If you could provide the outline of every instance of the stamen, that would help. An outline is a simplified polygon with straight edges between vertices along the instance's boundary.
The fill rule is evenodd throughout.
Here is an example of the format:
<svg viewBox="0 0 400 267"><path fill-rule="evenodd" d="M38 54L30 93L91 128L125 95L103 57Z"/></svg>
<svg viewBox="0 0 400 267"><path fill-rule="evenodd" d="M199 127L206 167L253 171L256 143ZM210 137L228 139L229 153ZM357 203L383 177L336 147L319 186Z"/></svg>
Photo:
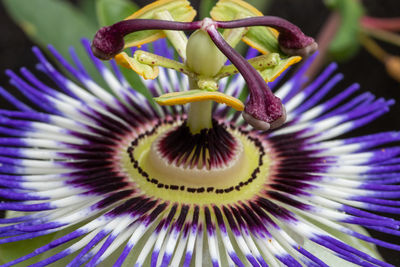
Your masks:
<svg viewBox="0 0 400 267"><path fill-rule="evenodd" d="M243 115L244 119L255 128L261 130L266 130L278 127L282 125L286 118L285 110L280 99L273 94L264 80L258 72L235 50L224 40L215 27L208 27L207 31L214 43L236 67L242 75L248 85L250 92L250 98L245 108Z"/></svg>
<svg viewBox="0 0 400 267"><path fill-rule="evenodd" d="M284 122L286 118L286 113L280 99L272 94L263 77L237 52L227 43L217 30L217 28L223 28L227 29L236 28L243 28L251 26L267 26L276 28L280 33L278 39L279 44L282 50L288 54L295 55L307 55L313 52L318 48L313 38L306 36L298 27L283 19L277 17L267 16L262 17L254 17L231 21L215 21L207 17L203 21L189 22L180 22L160 20L145 19L127 20L119 22L111 26L100 29L97 33L93 41L92 47L94 54L103 59L108 59L114 56L124 48L124 42L123 37L128 34L136 31L153 29L160 30L193 30L200 29L191 36L187 45L187 52L191 57L188 56L186 64L198 75L213 77L218 74L222 66L221 62L226 61L220 52L227 56L233 64L243 76L250 90L249 100L245 108L243 116L246 121L255 128L261 130L266 130L281 126ZM205 31L210 36L212 41L220 50L212 54L211 58L215 60L214 64L208 64L208 58L198 54L198 42L192 41L198 39L208 45L206 51L212 50L213 45L209 46L207 43L208 36L204 38ZM199 42L201 47L204 44Z"/></svg>
<svg viewBox="0 0 400 267"><path fill-rule="evenodd" d="M124 41L123 37L128 34L138 31L147 30L179 30L183 31L188 30L195 30L201 27L199 21L190 23L160 20L148 19L133 19L121 21L112 25L101 28L96 34L92 43L92 51L95 56L101 59L108 60L110 59L119 53L124 49Z"/></svg>
<svg viewBox="0 0 400 267"><path fill-rule="evenodd" d="M274 28L278 30L279 32L278 42L282 51L287 54L292 55L306 56L313 53L317 50L318 46L314 39L310 37L305 35L297 26L284 19L278 17L270 16L262 16L258 17L254 17L237 20L229 21L216 21L217 28L234 28L256 26L266 26Z"/></svg>

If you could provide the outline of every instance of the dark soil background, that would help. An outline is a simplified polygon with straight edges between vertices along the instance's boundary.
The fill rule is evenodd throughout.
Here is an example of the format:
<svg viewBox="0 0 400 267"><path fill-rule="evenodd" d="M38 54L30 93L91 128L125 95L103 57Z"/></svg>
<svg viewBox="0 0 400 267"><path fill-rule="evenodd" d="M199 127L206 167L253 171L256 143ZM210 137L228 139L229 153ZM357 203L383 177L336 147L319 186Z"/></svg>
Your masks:
<svg viewBox="0 0 400 267"><path fill-rule="evenodd" d="M388 76L383 65L361 48L359 53L348 62L339 64L339 71L345 74L345 80L339 84L339 88L343 89L355 82L360 83L362 89L370 91L379 97L390 98L394 99L398 102L392 107L390 112L373 123L355 132L354 134L361 134L381 131L400 130L400 83L396 81ZM32 70L35 68L36 60L31 51L33 44L10 18L6 13L2 5L0 5L0 83L2 87L12 90L14 89L8 84L8 79L2 72L8 68L17 71L20 67L25 66ZM267 14L280 16L298 25L306 34L315 37L318 33L325 20L328 18L330 11L326 9L321 0L275 0L268 10ZM379 17L391 17L400 16L400 0L364 0L365 6L369 15ZM399 252L386 249L380 249L381 253L387 262L400 266L400 256ZM400 238L373 232L372 234L380 239L400 245ZM394 54L400 55L400 48L380 43L388 51ZM6 108L9 106L1 99L0 104L1 108ZM151 2L149 1L136 1L140 4Z"/></svg>

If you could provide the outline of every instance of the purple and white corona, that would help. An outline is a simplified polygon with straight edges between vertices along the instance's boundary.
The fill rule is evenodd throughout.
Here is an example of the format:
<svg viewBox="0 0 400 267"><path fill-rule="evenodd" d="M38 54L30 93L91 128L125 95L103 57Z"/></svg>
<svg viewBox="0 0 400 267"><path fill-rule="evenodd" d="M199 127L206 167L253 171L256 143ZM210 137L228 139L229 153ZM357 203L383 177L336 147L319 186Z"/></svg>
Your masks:
<svg viewBox="0 0 400 267"><path fill-rule="evenodd" d="M92 41L84 40L83 44L108 88L104 88L91 78L72 51L72 65L49 45L49 50L73 80L53 66L38 48L32 49L39 61L39 70L47 74L59 87L54 88L41 82L33 72L23 68L20 73L7 71L11 84L25 96L25 100L18 99L1 87L0 94L15 106L14 110L0 110L0 210L8 210L6 218L0 219L0 248L33 243L35 247L1 265L64 266L239 266L392 266L381 259L374 245L400 250L400 246L369 237L364 228L398 236L400 222L375 212L399 214L399 162L400 148L393 145L400 140L399 132L385 132L350 138L340 138L344 134L365 125L387 112L394 101L377 98L368 92L359 92L359 86L354 84L326 99L342 78L334 64L329 65L314 81L306 82L305 72L313 60L318 45L297 27L283 19L264 16L253 7L239 0L220 0L205 20L192 22L195 12L186 0L161 0L148 5L125 20L99 30ZM126 81L119 67L129 68L141 75L148 92L140 92ZM278 76L289 66L299 61L303 57L307 57L301 68L281 85ZM244 58L234 48L241 40L253 47Z"/></svg>

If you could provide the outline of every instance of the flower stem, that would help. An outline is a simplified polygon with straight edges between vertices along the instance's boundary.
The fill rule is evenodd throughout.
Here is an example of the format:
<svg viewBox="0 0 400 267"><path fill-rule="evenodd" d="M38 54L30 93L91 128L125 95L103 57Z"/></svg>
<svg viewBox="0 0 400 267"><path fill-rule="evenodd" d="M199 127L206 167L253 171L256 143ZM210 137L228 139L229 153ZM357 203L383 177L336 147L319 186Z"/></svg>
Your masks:
<svg viewBox="0 0 400 267"><path fill-rule="evenodd" d="M206 101L202 101L190 103L187 121L187 125L192 133L195 134L199 133L203 129L208 129L212 128L212 101L208 100ZM195 88L197 83L194 79L189 79L189 85L191 89Z"/></svg>
<svg viewBox="0 0 400 267"><path fill-rule="evenodd" d="M363 26L367 28L372 28L384 30L389 31L400 31L400 19L399 17L389 18L378 18L366 16L364 16L361 20L362 27Z"/></svg>
<svg viewBox="0 0 400 267"><path fill-rule="evenodd" d="M370 53L376 58L382 62L386 61L384 60L390 55L382 49L375 41L366 35L365 34L361 34L360 36L360 40L362 44L369 53Z"/></svg>
<svg viewBox="0 0 400 267"><path fill-rule="evenodd" d="M311 81L315 76L321 69L326 60L328 50L330 44L334 38L340 26L341 16L339 12L335 11L330 14L330 15L322 27L317 37L318 48L318 54L316 58L306 72L306 75Z"/></svg>
<svg viewBox="0 0 400 267"><path fill-rule="evenodd" d="M201 133L199 132L204 129L208 129L212 128L212 102L213 101L209 100L208 101L204 101L194 102L190 104L187 121L187 125L192 133L193 134Z"/></svg>
<svg viewBox="0 0 400 267"><path fill-rule="evenodd" d="M400 46L400 35L382 30L378 29L370 29L363 27L362 28L362 32L371 36L375 38L392 44L398 46Z"/></svg>

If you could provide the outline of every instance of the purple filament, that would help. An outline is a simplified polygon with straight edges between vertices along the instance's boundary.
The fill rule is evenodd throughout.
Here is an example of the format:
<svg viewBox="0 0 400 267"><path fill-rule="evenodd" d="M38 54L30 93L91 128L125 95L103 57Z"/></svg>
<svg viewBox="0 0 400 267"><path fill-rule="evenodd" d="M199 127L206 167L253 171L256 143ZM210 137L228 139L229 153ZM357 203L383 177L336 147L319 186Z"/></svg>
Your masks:
<svg viewBox="0 0 400 267"><path fill-rule="evenodd" d="M291 49L301 49L313 44L314 43L314 39L305 35L299 28L286 20L278 17L270 16L261 16L259 17L254 17L237 20L229 21L217 21L216 23L219 28L236 28L254 26L268 26L276 29L280 32L278 39L279 44L283 47Z"/></svg>

